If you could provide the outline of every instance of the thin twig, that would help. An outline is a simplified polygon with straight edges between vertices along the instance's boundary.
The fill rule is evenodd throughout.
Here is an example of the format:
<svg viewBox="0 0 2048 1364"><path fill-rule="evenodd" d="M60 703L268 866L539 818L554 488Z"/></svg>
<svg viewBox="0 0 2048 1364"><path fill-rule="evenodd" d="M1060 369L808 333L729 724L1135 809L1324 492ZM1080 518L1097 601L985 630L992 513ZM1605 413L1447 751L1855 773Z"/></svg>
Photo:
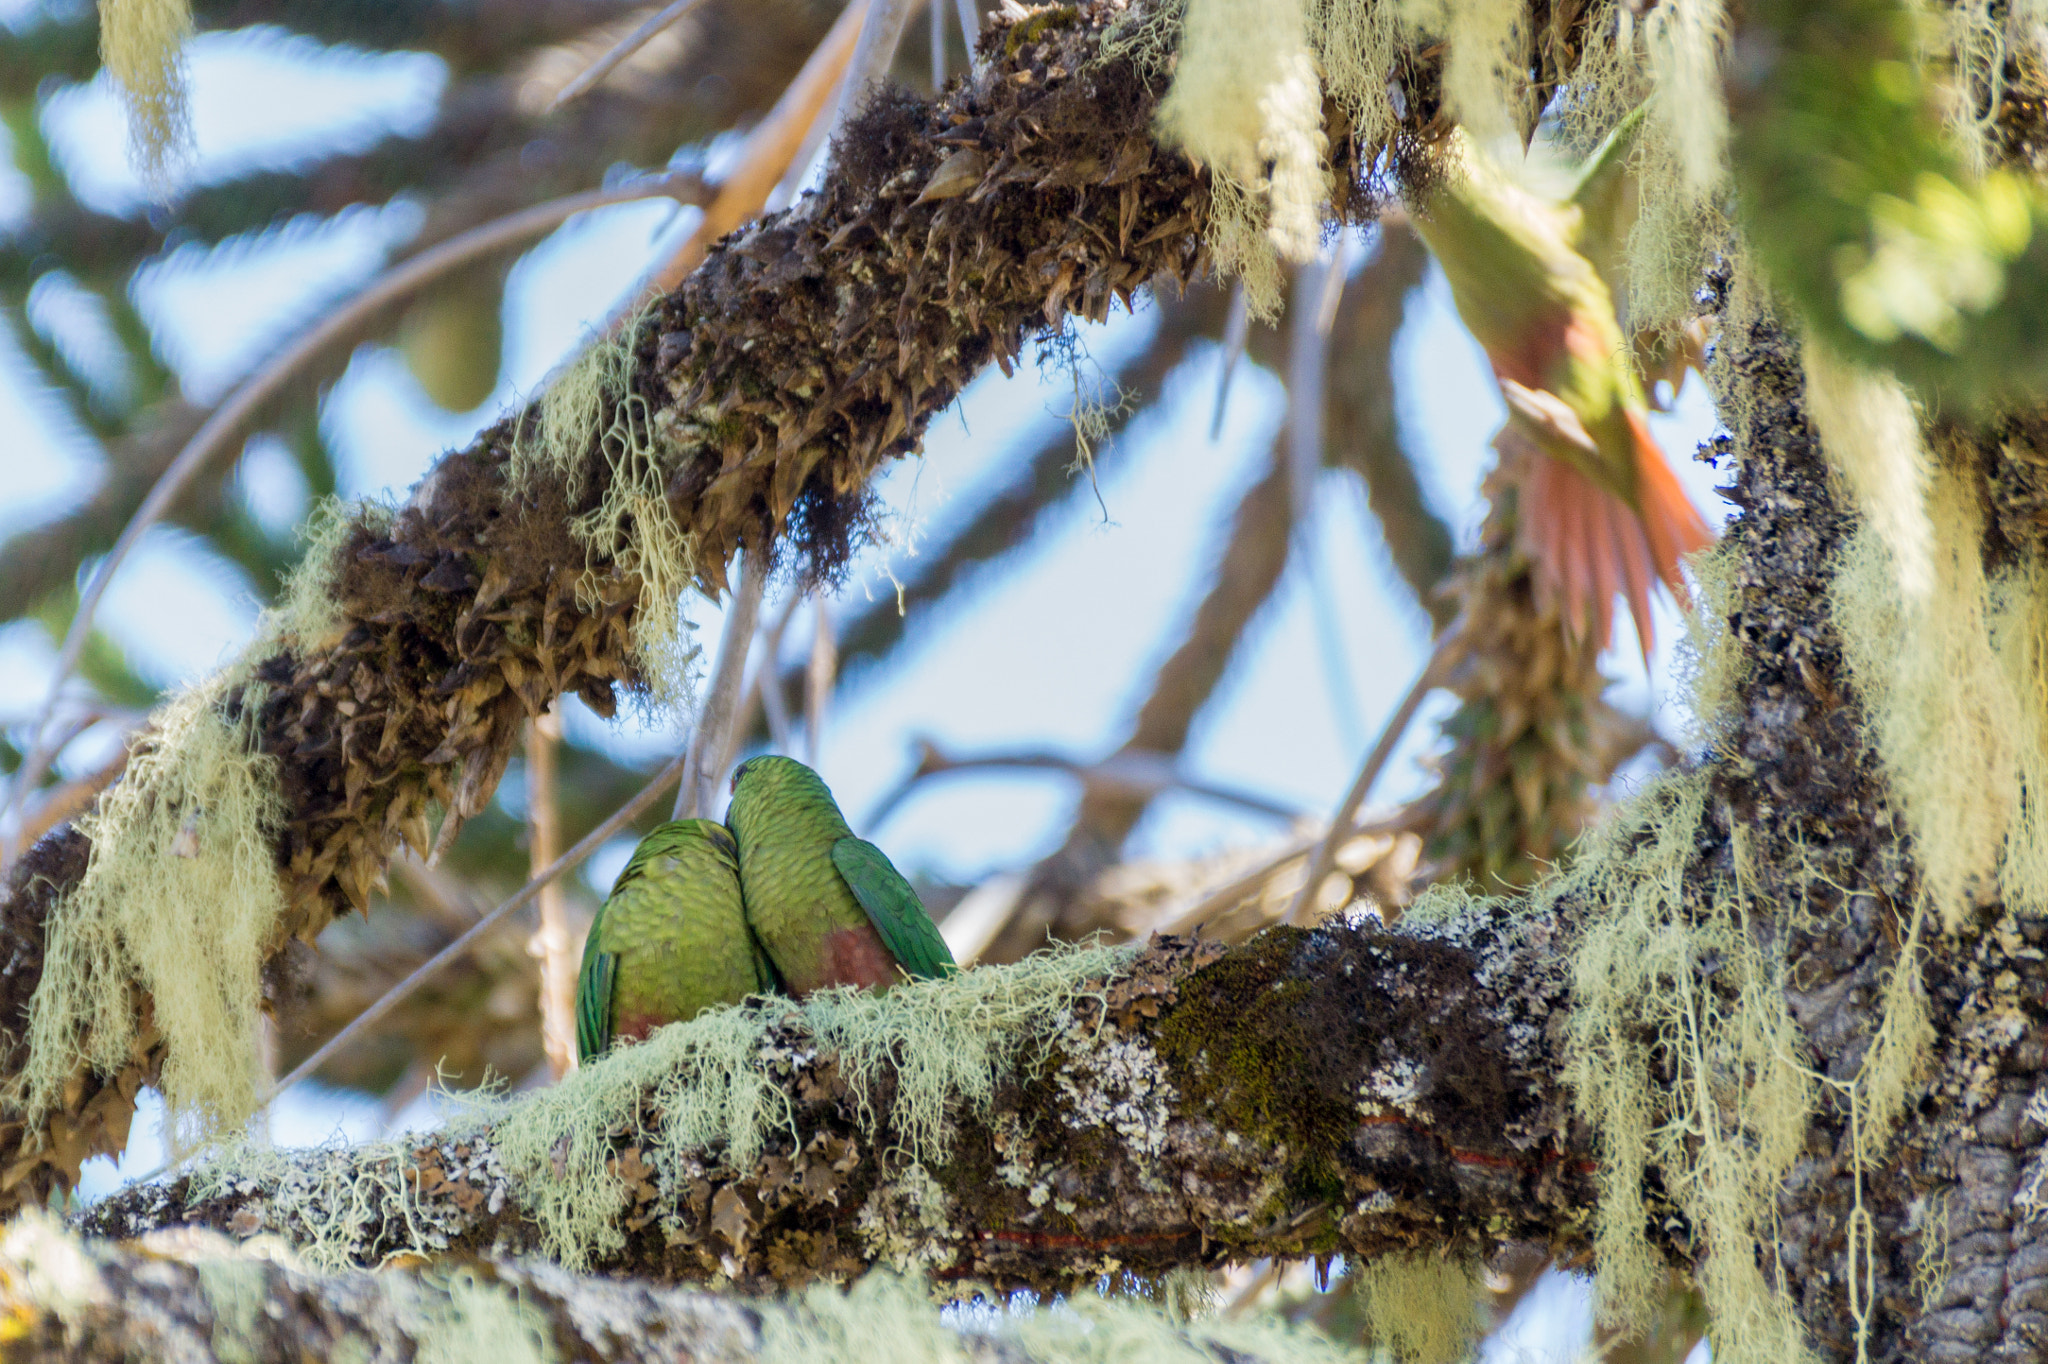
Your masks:
<svg viewBox="0 0 2048 1364"><path fill-rule="evenodd" d="M763 622L760 633L761 660L752 671L740 712L731 728L723 766L729 770L744 736L753 730L756 709L765 710L774 751L789 754L791 738L786 700L779 688L779 660L783 635L802 596L793 592L784 601L772 620Z"/></svg>
<svg viewBox="0 0 2048 1364"><path fill-rule="evenodd" d="M278 1095L315 1072L349 1042L375 1024L443 968L467 952L492 926L532 901L542 889L564 873L577 866L649 807L682 775L685 759L680 754L662 769L639 793L528 882L526 886L477 920L474 924L378 999L284 1077L263 1102L266 1108Z"/></svg>
<svg viewBox="0 0 2048 1364"><path fill-rule="evenodd" d="M549 115L595 86L648 42L702 4L705 0L675 0L647 20L581 72L558 92L543 112Z"/></svg>
<svg viewBox="0 0 2048 1364"><path fill-rule="evenodd" d="M698 225L667 262L652 273L641 293L642 299L672 292L703 260L711 244L758 213L795 159L813 125L830 126L823 115L856 47L871 0L851 0L769 112L749 134L740 152L737 167L721 184Z"/></svg>
<svg viewBox="0 0 2048 1364"><path fill-rule="evenodd" d="M1438 675L1448 654L1446 646L1455 636L1455 630L1441 638L1431 656L1379 736L1312 855L1306 879L1280 922L1297 925L1312 906L1318 889L1333 867L1337 848L1353 833L1356 810L1365 800L1424 698L1438 684Z"/></svg>
<svg viewBox="0 0 2048 1364"><path fill-rule="evenodd" d="M828 603L822 594L815 599L814 628L811 653L806 674L805 761L813 767L817 765L822 742L821 736L834 683L837 663L837 650Z"/></svg>
<svg viewBox="0 0 2048 1364"><path fill-rule="evenodd" d="M1303 838L1287 846L1280 852L1207 895L1172 920L1157 926L1153 931L1161 935L1183 934L1198 928L1220 913L1236 905L1253 891L1263 885L1290 863L1310 853L1317 844L1318 838Z"/></svg>
<svg viewBox="0 0 2048 1364"><path fill-rule="evenodd" d="M674 819L709 817L716 798L716 782L722 773L730 728L737 712L747 656L751 649L769 567L767 549L763 546L746 549L739 578L727 608L709 690L702 705L687 751L685 772L674 809Z"/></svg>
<svg viewBox="0 0 2048 1364"><path fill-rule="evenodd" d="M210 415L166 469L99 564L83 594L58 654L46 702L35 727L36 741L0 809L0 825L17 804L21 793L38 783L56 754L43 738L64 687L77 668L98 607L113 578L146 531L168 511L189 484L264 404L274 398L312 358L363 324L364 320L463 264L544 235L575 215L610 205L662 196L695 203L702 197L702 184L695 174L676 172L553 200L482 225L439 244L380 275L239 385Z"/></svg>
<svg viewBox="0 0 2048 1364"><path fill-rule="evenodd" d="M956 0L956 11L970 63L970 74L979 75L981 63L976 49L980 32L979 13L973 0Z"/></svg>
<svg viewBox="0 0 2048 1364"><path fill-rule="evenodd" d="M928 741L921 741L921 758L915 770L882 800L866 822L870 830L879 827L921 782L934 777L986 770L1032 770L1065 772L1079 778L1085 785L1148 798L1173 789L1289 822L1302 816L1302 811L1250 791L1193 780L1177 772L1169 755L1121 752L1093 765L1053 753L1030 751L987 754L963 758L946 755Z"/></svg>
<svg viewBox="0 0 2048 1364"><path fill-rule="evenodd" d="M571 961L566 899L559 881L549 881L538 894L539 925L527 948L540 962L540 1007L543 1048L553 1077L558 1080L575 1070L578 1062L573 1012L577 973ZM552 709L533 718L528 728L526 769L529 837L530 874L537 875L557 857L560 839L557 774L561 730L559 715Z"/></svg>
<svg viewBox="0 0 2048 1364"><path fill-rule="evenodd" d="M31 847L53 828L78 816L122 774L128 762L134 735L125 736L115 755L98 770L56 788L35 807L25 812L21 827L15 834L15 847L22 849Z"/></svg>
<svg viewBox="0 0 2048 1364"><path fill-rule="evenodd" d="M947 72L945 12L942 0L928 0L929 28L932 77L932 86L935 93L943 91Z"/></svg>
<svg viewBox="0 0 2048 1364"><path fill-rule="evenodd" d="M1220 435L1234 372L1244 352L1248 338L1249 324L1248 297L1244 283L1240 280L1234 287L1227 316L1223 340L1216 399L1209 439L1216 440Z"/></svg>

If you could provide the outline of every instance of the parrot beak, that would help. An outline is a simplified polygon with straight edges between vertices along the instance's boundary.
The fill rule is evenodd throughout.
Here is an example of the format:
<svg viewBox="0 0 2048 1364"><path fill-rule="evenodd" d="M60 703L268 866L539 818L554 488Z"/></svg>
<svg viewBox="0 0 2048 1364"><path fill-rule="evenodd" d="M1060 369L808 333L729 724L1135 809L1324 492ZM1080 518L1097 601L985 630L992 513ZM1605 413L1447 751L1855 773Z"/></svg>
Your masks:
<svg viewBox="0 0 2048 1364"><path fill-rule="evenodd" d="M740 763L734 770L730 779L729 788L729 794L736 794L740 780L747 767L747 763Z"/></svg>

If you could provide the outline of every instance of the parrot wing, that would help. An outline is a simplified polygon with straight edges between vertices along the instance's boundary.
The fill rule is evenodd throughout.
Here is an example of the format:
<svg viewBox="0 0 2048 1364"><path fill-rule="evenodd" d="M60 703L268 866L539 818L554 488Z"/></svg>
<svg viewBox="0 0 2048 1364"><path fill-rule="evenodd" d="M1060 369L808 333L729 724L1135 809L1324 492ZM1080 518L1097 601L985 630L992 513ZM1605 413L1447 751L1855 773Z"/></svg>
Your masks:
<svg viewBox="0 0 2048 1364"><path fill-rule="evenodd" d="M617 954L597 950L597 925L593 924L580 967L575 1019L579 1059L587 1064L607 1050L611 1041L612 999Z"/></svg>
<svg viewBox="0 0 2048 1364"><path fill-rule="evenodd" d="M842 837L832 845L832 863L852 891L897 962L913 978L932 979L957 969L949 949L911 886L876 845L854 837Z"/></svg>
<svg viewBox="0 0 2048 1364"><path fill-rule="evenodd" d="M786 992L786 983L758 938L749 927L748 936L755 968L755 972L759 987L756 993L781 994Z"/></svg>

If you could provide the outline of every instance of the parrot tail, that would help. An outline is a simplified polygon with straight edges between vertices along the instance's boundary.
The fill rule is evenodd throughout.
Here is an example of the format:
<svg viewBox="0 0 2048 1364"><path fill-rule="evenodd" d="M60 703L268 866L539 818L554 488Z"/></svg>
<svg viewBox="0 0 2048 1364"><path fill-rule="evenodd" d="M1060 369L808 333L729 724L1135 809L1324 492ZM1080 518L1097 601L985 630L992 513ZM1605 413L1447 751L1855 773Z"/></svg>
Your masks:
<svg viewBox="0 0 2048 1364"><path fill-rule="evenodd" d="M1625 593L1646 661L1654 641L1650 604L1652 580L1663 582L1681 606L1690 607L1689 594L1679 569L1682 557L1710 544L1714 537L1682 488L1640 415L1629 414L1642 516L1565 460L1549 455L1510 427L1501 436L1525 448L1525 472L1521 498L1520 533L1523 549L1535 566L1539 600L1558 603L1568 629L1578 638L1590 633L1603 647L1611 637L1613 599Z"/></svg>

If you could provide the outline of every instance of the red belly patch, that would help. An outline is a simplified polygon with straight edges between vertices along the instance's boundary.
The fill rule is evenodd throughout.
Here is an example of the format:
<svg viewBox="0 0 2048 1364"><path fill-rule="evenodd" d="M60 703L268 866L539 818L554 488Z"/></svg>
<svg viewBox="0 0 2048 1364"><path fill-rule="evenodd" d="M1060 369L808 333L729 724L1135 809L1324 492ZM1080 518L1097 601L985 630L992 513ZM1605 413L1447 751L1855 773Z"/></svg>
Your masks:
<svg viewBox="0 0 2048 1364"><path fill-rule="evenodd" d="M820 988L836 985L853 985L865 988L884 988L896 984L901 978L895 959L871 924L838 929L827 934L821 955L822 977L812 988Z"/></svg>

